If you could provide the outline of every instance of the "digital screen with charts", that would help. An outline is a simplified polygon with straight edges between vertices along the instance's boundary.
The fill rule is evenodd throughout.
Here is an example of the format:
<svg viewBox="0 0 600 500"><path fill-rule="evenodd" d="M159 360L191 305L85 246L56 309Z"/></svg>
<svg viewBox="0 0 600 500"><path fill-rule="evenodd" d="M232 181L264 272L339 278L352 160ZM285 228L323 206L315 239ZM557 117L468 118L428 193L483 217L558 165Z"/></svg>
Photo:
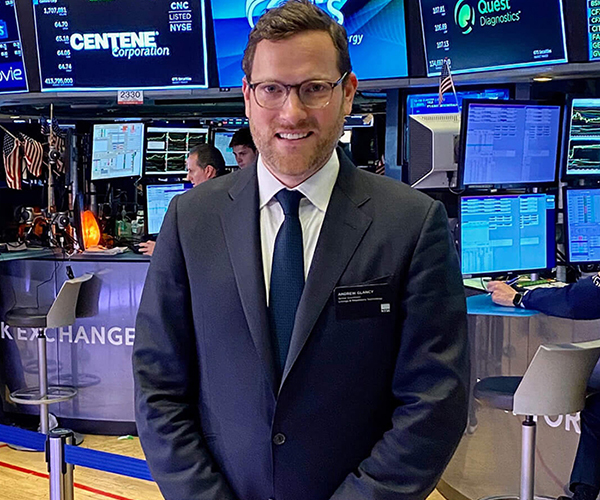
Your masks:
<svg viewBox="0 0 600 500"><path fill-rule="evenodd" d="M444 58L450 59L453 74L563 63L567 63L567 53L562 0L420 0L428 77L440 75Z"/></svg>
<svg viewBox="0 0 600 500"><path fill-rule="evenodd" d="M459 166L459 178L464 186L502 186L531 185L553 183L556 177L560 144L561 107L557 105L545 105L515 101L496 102L468 101L463 110L461 152L461 160Z"/></svg>
<svg viewBox="0 0 600 500"><path fill-rule="evenodd" d="M93 132L92 161L92 180L99 180L133 176L137 177L141 176L144 139L144 123L115 123L113 124L100 124L94 125Z"/></svg>
<svg viewBox="0 0 600 500"><path fill-rule="evenodd" d="M226 166L237 166L237 162L234 155L233 150L229 145L231 141L235 131L219 131L214 133L214 146L220 151L224 158Z"/></svg>
<svg viewBox="0 0 600 500"><path fill-rule="evenodd" d="M316 0L315 3L346 29L353 69L359 80L408 77L408 68L404 0ZM240 87L244 76L241 65L244 51L250 32L259 17L269 8L276 6L279 2L235 0L211 0L220 87Z"/></svg>
<svg viewBox="0 0 600 500"><path fill-rule="evenodd" d="M42 91L78 90L203 88L208 87L204 0L173 1L169 0L108 0L33 0Z"/></svg>
<svg viewBox="0 0 600 500"><path fill-rule="evenodd" d="M189 151L198 145L207 142L208 128L191 128L147 127L146 137L145 174L150 175L179 174L183 175L187 174L186 162Z"/></svg>
<svg viewBox="0 0 600 500"><path fill-rule="evenodd" d="M587 0L587 5L588 39L589 60L600 60L600 3L596 0Z"/></svg>
<svg viewBox="0 0 600 500"><path fill-rule="evenodd" d="M28 90L27 80L22 50L21 40L16 9L15 0L5 0L0 3L0 93L23 92Z"/></svg>
<svg viewBox="0 0 600 500"><path fill-rule="evenodd" d="M168 208L171 201L174 197L192 188L192 184L176 183L171 184L166 184L146 185L147 224L147 233L151 235L155 235L159 233L161 227Z"/></svg>
<svg viewBox="0 0 600 500"><path fill-rule="evenodd" d="M568 152L565 171L566 176L600 176L600 99L573 99L571 109Z"/></svg>
<svg viewBox="0 0 600 500"><path fill-rule="evenodd" d="M460 202L460 253L462 274L486 276L500 273L532 271L555 267L555 196L546 194L523 194L521 195L508 195L462 196Z"/></svg>
<svg viewBox="0 0 600 500"><path fill-rule="evenodd" d="M566 219L568 258L569 262L575 264L600 263L600 188L593 189L566 189Z"/></svg>

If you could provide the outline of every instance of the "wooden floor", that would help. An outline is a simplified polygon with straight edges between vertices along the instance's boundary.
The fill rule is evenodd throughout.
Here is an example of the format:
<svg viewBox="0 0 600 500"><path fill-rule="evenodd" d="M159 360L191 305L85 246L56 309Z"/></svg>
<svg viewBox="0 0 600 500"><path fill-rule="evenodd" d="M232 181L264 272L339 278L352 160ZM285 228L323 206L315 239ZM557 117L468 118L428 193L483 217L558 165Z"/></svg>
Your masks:
<svg viewBox="0 0 600 500"><path fill-rule="evenodd" d="M49 498L47 468L43 453L16 451L0 443L0 500L44 500ZM75 492L75 500L164 500L156 484L81 467L77 467L74 472ZM144 459L138 438L122 440L107 436L87 436L82 446L112 453ZM435 490L428 500L444 500L444 498Z"/></svg>

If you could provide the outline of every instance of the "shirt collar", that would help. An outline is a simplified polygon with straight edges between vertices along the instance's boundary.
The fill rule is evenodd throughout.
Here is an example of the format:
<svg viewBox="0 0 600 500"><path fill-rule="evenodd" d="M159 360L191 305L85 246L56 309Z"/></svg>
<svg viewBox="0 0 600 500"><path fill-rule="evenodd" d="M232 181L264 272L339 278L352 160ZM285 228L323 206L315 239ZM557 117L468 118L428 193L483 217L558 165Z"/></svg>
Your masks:
<svg viewBox="0 0 600 500"><path fill-rule="evenodd" d="M293 189L301 192L315 207L324 212L326 211L340 168L339 158L335 150L332 155L325 165L308 179ZM287 187L282 183L267 169L262 160L262 156L258 155L257 170L260 204L259 208L261 209L269 203L280 190Z"/></svg>

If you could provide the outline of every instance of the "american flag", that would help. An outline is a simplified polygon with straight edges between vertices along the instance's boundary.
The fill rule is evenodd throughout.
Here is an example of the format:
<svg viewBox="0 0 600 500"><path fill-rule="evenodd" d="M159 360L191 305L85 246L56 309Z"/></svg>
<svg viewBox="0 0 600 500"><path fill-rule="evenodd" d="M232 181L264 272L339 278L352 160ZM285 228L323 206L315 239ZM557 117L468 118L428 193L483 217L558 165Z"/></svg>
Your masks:
<svg viewBox="0 0 600 500"><path fill-rule="evenodd" d="M42 173L43 153L43 147L39 142L24 134L20 134L21 142L23 146L23 156L29 172L35 177L40 177Z"/></svg>
<svg viewBox="0 0 600 500"><path fill-rule="evenodd" d="M55 170L59 173L64 173L65 171L64 163L62 159L65 149L65 140L62 131L59 126L58 121L54 117L51 124L52 130L52 135L50 138L50 126L47 119L42 118L41 125L41 130L42 134L49 137L49 142L50 150L55 149L61 154L61 158L56 161L56 166Z"/></svg>
<svg viewBox="0 0 600 500"><path fill-rule="evenodd" d="M3 156L6 175L7 186L12 189L22 189L21 183L22 177L22 158L19 141L14 137L5 132L3 146Z"/></svg>
<svg viewBox="0 0 600 500"><path fill-rule="evenodd" d="M438 100L440 106L444 101L443 94L450 90L456 91L455 90L450 69L450 61L447 57L443 61L442 69L439 81L439 93Z"/></svg>

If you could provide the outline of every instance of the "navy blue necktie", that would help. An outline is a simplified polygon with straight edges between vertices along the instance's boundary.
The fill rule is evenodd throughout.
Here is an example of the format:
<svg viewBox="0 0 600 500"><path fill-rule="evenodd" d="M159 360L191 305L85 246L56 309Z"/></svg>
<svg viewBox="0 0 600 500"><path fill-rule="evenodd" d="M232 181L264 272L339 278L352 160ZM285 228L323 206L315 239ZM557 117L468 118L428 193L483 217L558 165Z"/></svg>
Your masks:
<svg viewBox="0 0 600 500"><path fill-rule="evenodd" d="M304 285L304 267L302 229L299 218L299 203L303 196L300 192L283 189L275 195L282 208L285 215L285 219L277 234L274 247L270 284L269 307L269 314L271 333L273 339L276 367L281 378L287 356L295 320L296 311L301 297Z"/></svg>

